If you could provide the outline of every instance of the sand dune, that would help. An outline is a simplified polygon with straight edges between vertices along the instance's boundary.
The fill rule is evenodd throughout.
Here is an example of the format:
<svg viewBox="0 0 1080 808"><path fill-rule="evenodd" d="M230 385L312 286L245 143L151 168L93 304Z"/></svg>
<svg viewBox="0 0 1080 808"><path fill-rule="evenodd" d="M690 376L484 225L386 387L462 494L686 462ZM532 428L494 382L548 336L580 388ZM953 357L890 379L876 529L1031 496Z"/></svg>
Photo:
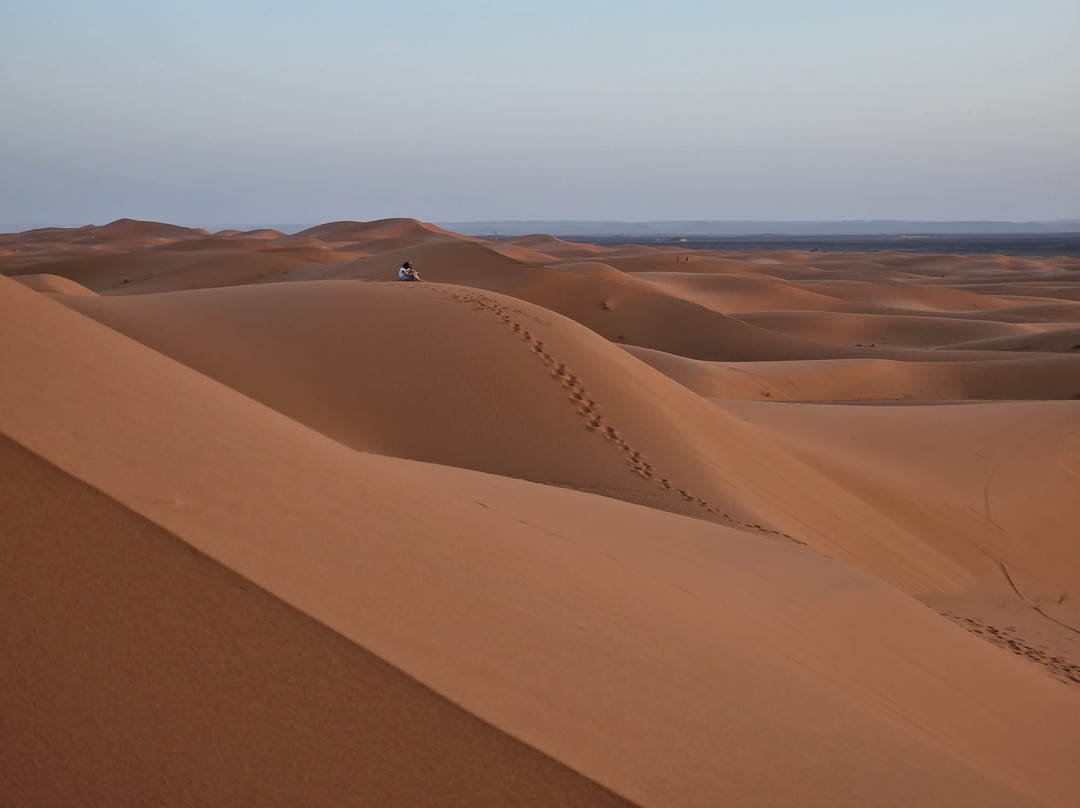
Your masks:
<svg viewBox="0 0 1080 808"><path fill-rule="evenodd" d="M0 763L5 794L20 804L204 804L1022 806L1073 807L1080 784L1073 761L1080 738L1080 557L1073 539L1080 510L1080 351L1074 354L1075 261L886 253L692 253L669 246L595 247L539 236L490 243L403 219L329 223L289 237L272 230L216 233L138 221L0 236L0 316L0 463L9 482L0 491L0 601L10 624L0 640ZM428 283L389 282L410 258ZM864 407L807 401L905 402Z"/></svg>
<svg viewBox="0 0 1080 808"><path fill-rule="evenodd" d="M803 287L829 297L844 301L866 302L905 310L940 312L982 311L1010 307L1010 302L964 290L929 286L887 285L860 280L853 282L844 280L832 282L817 280L811 283L804 283Z"/></svg>
<svg viewBox="0 0 1080 808"><path fill-rule="evenodd" d="M627 345L626 350L695 392L710 398L735 399L767 399L775 401L891 401L912 400L933 401L1022 399L1074 399L1080 396L1080 357L1045 354L994 362L902 362L880 359L850 359L792 362L707 362Z"/></svg>
<svg viewBox="0 0 1080 808"><path fill-rule="evenodd" d="M83 804L92 793L112 804L222 804L236 800L264 805L340 805L361 799L388 805L520 805L525 797L547 804L594 806L630 804L473 716L391 666L228 569L191 550L190 545L4 437L0 439L0 457L8 483L1 492L0 536L6 556L24 562L4 565L5 645L20 656L0 664L6 736L0 748L6 798L12 805ZM15 692L16 678L32 680L34 699ZM42 496L63 507L40 508Z"/></svg>
<svg viewBox="0 0 1080 808"><path fill-rule="evenodd" d="M507 242L495 242L496 246L500 244L512 245L555 256L575 258L605 254L610 254L616 251L599 245L573 243L564 241L555 237L541 234L513 238Z"/></svg>
<svg viewBox="0 0 1080 808"><path fill-rule="evenodd" d="M101 294L127 294L222 286L255 282L285 274L291 270L308 267L312 263L303 259L260 249L212 249L195 251L137 252L118 254L107 252L67 257L51 261L39 261L7 268L9 274L49 274L64 277ZM334 263L334 256L327 256L327 263Z"/></svg>
<svg viewBox="0 0 1080 808"><path fill-rule="evenodd" d="M202 256L162 253L146 253L140 250L123 251L103 250L85 250L74 254L61 252L59 256L38 256L28 259L9 260L4 268L4 274L13 276L50 274L68 279L99 293L110 292L118 289L125 279L131 280L180 269L194 261L204 261Z"/></svg>
<svg viewBox="0 0 1080 808"><path fill-rule="evenodd" d="M979 320L845 312L801 311L748 311L738 315L740 320L772 330L807 339L844 345L895 345L926 348L950 346L959 349L965 348L964 343L987 339L1017 337L1032 334L1036 329L1030 326L986 320Z"/></svg>
<svg viewBox="0 0 1080 808"><path fill-rule="evenodd" d="M530 263L546 265L557 260L554 255L519 245L510 243L497 242L488 246L492 251L522 263Z"/></svg>
<svg viewBox="0 0 1080 808"><path fill-rule="evenodd" d="M180 239L210 235L205 229L185 227L158 222L145 221L123 218L94 229L88 233L91 238L113 240L127 245L147 239Z"/></svg>
<svg viewBox="0 0 1080 808"><path fill-rule="evenodd" d="M738 480L748 470L763 477L785 461L744 427L588 330L552 312L510 298L463 287L332 281L223 289L179 294L67 300L68 305L356 449L462 467L595 492L664 509L725 521L770 525L750 503L756 498L732 499L731 486L761 488L761 481ZM716 449L701 453L703 439Z"/></svg>
<svg viewBox="0 0 1080 808"><path fill-rule="evenodd" d="M15 276L15 280L28 288L47 294L58 294L78 296L95 296L96 293L77 283L67 278L49 274L29 274L25 275Z"/></svg>
<svg viewBox="0 0 1080 808"><path fill-rule="evenodd" d="M277 240L283 238L286 234L278 230L267 228L260 228L245 231L233 230L224 230L213 234L217 236L231 237L245 239L272 240Z"/></svg>
<svg viewBox="0 0 1080 808"><path fill-rule="evenodd" d="M802 289L790 283L760 277L709 272L639 272L634 275L681 297L725 313L751 312L766 309L771 310L828 311L840 309L844 304L831 297Z"/></svg>
<svg viewBox="0 0 1080 808"><path fill-rule="evenodd" d="M291 242L304 243L311 238L327 244L350 244L363 245L364 252L381 252L412 244L434 241L450 241L469 240L464 237L433 225L409 219L388 219L372 222L344 221L329 223L304 230L288 238Z"/></svg>
<svg viewBox="0 0 1080 808"><path fill-rule="evenodd" d="M1042 352L1063 352L1080 351L1080 328L1070 327L1066 324L1058 324L1030 334L975 340L946 347L959 350L1027 351Z"/></svg>
<svg viewBox="0 0 1080 808"><path fill-rule="evenodd" d="M411 260L426 280L471 286L519 298L574 319L611 341L643 346L703 359L820 358L836 356L836 349L760 329L686 300L668 295L625 273L597 272L579 272L529 265L498 253L483 244L463 242L448 244L428 244L394 250L352 263L305 275L312 279L390 279L404 260ZM680 322L680 329L670 328L672 322Z"/></svg>
<svg viewBox="0 0 1080 808"><path fill-rule="evenodd" d="M127 248L161 243L181 239L205 237L210 235L205 229L192 228L163 223L124 218L99 226L89 225L77 228L43 228L22 233L0 235L0 244L74 244L86 246L101 246L115 243Z"/></svg>
<svg viewBox="0 0 1080 808"><path fill-rule="evenodd" d="M1069 301L1064 301L1057 303L1039 303L1019 305L1015 305L996 313L996 318L1008 322L1018 322L1022 323L1037 322L1057 322L1080 323L1080 303Z"/></svg>
<svg viewBox="0 0 1080 808"><path fill-rule="evenodd" d="M240 237L225 237L217 235L210 235L205 237L189 238L169 242L147 248L155 252L192 252L206 250L226 249L233 250L257 250L264 249L266 245L262 243L260 239L251 239Z"/></svg>
<svg viewBox="0 0 1080 808"><path fill-rule="evenodd" d="M812 404L778 408L751 402L725 402L721 406L767 428L811 463L862 488L863 498L874 501L898 520L914 525L916 535L931 537L981 580L970 593L944 598L928 597L930 603L976 615L992 626L1009 626L1010 638L1027 654L1071 682L1080 682L1080 667L1073 662L1080 651L1080 639L1071 627L1080 626L1075 594L1080 588L1080 548L1073 539L1075 521L1080 511L1075 495L1080 483L1080 402L983 403L949 407L857 408Z"/></svg>
<svg viewBox="0 0 1080 808"><path fill-rule="evenodd" d="M228 288L167 295L67 300L67 304L357 450L462 467L586 491L773 534L779 533L816 546L839 535L860 535L869 524L888 536L893 526L743 425L576 323L514 299L462 287L332 282ZM768 483L780 473L792 484L780 492ZM822 509L823 500L844 506Z"/></svg>
<svg viewBox="0 0 1080 808"><path fill-rule="evenodd" d="M994 284L966 284L965 289L979 293L1003 295L1014 301L1022 300L1026 298L1038 298L1052 301L1065 300L1080 301L1080 290L1075 283L1076 279L1068 273L1060 273L1055 280L1049 281L1042 280L1030 282L1026 282L1009 275Z"/></svg>
<svg viewBox="0 0 1080 808"><path fill-rule="evenodd" d="M894 591L800 547L578 493L379 458L346 449L48 301L26 302L24 291L11 319L22 339L5 341L4 363L35 382L33 397L5 401L4 417L17 441L148 517L250 580L502 730L637 804L653 805L774 804L798 799L813 804L932 804L941 797L987 805L1066 804L1076 783L1066 762L1080 731L1070 717L1076 695L1024 662L967 634ZM118 750L127 752L146 728L138 711L130 735L120 734ZM363 788L352 769L334 792ZM956 704L955 692L974 688L979 698ZM98 426L89 440L78 426L89 417ZM290 693L286 708L310 728ZM959 747L929 740L940 736L964 738ZM245 772L246 746L229 773ZM332 638L303 633L308 642L330 644ZM267 507L235 508L253 496ZM145 460L136 471L128 461L134 450ZM531 803L538 796L519 789L516 800ZM319 534L295 529L316 519ZM196 762L200 782L217 782Z"/></svg>

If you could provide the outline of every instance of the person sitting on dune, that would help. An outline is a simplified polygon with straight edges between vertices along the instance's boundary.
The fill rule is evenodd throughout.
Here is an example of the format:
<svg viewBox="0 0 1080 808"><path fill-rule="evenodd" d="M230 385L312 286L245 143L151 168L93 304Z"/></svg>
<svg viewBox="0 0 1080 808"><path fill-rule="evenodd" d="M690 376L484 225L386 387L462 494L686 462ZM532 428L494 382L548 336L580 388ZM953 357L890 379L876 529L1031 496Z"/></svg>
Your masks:
<svg viewBox="0 0 1080 808"><path fill-rule="evenodd" d="M412 268L411 261L405 261L399 270L398 275L398 279L402 281L413 281L418 282L422 280L418 273Z"/></svg>

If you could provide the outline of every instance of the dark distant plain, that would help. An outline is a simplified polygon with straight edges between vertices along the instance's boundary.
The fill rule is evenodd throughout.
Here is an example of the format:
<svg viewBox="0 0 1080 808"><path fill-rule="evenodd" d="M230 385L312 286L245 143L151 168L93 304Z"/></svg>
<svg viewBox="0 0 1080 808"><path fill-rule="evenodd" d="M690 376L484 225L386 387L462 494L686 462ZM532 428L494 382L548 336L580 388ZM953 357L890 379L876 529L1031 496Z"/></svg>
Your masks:
<svg viewBox="0 0 1080 808"><path fill-rule="evenodd" d="M913 236L801 236L779 235L731 236L560 236L565 241L611 246L630 244L676 246L691 250L720 251L748 251L752 250L785 251L854 252L899 251L915 253L986 254L1051 257L1056 256L1080 257L1080 233L1054 234L1008 234L996 235L978 234L966 235L960 234Z"/></svg>

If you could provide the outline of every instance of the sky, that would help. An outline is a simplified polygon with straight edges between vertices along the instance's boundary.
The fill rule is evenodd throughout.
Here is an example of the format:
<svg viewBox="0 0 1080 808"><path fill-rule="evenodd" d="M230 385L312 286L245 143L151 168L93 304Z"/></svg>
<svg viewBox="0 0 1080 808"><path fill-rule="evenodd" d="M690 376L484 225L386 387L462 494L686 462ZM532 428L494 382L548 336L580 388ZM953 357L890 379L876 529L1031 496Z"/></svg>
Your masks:
<svg viewBox="0 0 1080 808"><path fill-rule="evenodd" d="M387 2L178 0L167 4L130 0L7 2L0 12L0 224L101 224L124 216L194 225L296 223L406 216L434 222L491 219L1049 220L1080 217L1080 3L1075 0L905 0L759 0L755 3L696 0L552 0L512 3L481 0Z"/></svg>

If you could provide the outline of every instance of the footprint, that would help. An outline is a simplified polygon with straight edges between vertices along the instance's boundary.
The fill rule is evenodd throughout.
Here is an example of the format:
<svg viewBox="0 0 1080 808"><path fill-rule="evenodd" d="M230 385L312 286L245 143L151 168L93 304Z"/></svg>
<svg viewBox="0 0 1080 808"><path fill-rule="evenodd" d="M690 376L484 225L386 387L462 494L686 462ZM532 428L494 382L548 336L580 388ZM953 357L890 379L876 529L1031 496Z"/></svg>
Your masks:
<svg viewBox="0 0 1080 808"><path fill-rule="evenodd" d="M657 480L653 467L644 460L640 452L633 450L618 431L614 427L604 424L598 404L590 398L576 375L572 374L564 363L557 362L553 356L544 350L544 343L507 314L507 309L482 295L460 295L456 293L450 296L452 300L472 303L475 309L491 311L500 321L523 339L532 343L530 350L541 359L542 363L551 368L551 375L569 391L569 399L575 404L578 411L586 420L586 429L591 432L599 432L607 440L628 454L628 465L632 471L649 480ZM659 481L664 489L677 491L686 501L695 503L711 514L719 513L704 500L693 496L681 489L675 489L672 482L664 478ZM513 308L508 311L543 322L520 309Z"/></svg>

